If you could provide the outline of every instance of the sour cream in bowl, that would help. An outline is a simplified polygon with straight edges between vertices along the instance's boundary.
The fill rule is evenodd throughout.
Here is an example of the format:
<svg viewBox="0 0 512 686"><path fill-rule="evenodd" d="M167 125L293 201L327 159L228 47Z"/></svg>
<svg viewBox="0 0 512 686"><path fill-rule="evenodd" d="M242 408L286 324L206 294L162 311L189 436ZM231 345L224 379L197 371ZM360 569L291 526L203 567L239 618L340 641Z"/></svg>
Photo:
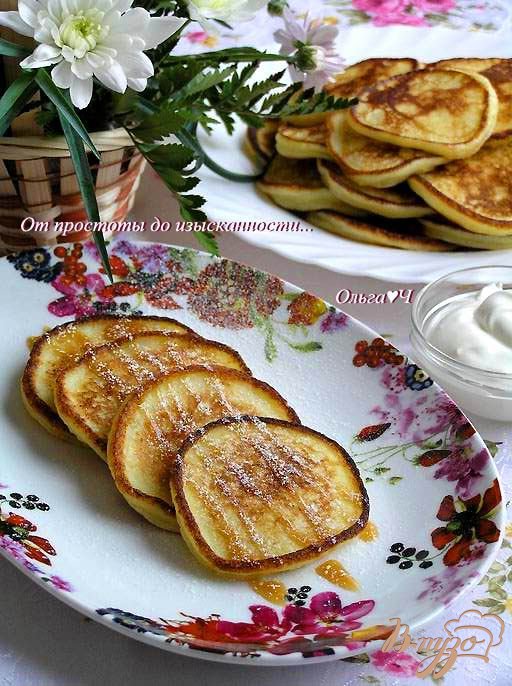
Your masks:
<svg viewBox="0 0 512 686"><path fill-rule="evenodd" d="M426 372L444 388L463 409L477 415L502 421L512 421L512 267L498 266L467 269L455 272L427 285L418 295L413 304L411 338L417 360Z"/></svg>

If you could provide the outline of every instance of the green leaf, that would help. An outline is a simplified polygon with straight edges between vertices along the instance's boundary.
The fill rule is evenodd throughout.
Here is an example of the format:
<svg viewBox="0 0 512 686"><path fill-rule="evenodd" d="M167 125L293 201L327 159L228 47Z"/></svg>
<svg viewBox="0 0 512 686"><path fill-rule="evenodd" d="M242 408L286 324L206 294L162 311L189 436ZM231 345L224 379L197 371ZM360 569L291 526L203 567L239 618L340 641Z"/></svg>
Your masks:
<svg viewBox="0 0 512 686"><path fill-rule="evenodd" d="M220 70L216 69L210 72L200 72L193 78L189 82L183 89L173 96L178 99L187 96L193 95L209 89L214 86L223 82L233 74L236 68L235 66Z"/></svg>
<svg viewBox="0 0 512 686"><path fill-rule="evenodd" d="M0 135L3 135L13 121L23 109L26 104L33 96L37 90L37 86L33 74L29 72L23 72L7 89L0 100Z"/></svg>
<svg viewBox="0 0 512 686"><path fill-rule="evenodd" d="M264 349L266 359L270 362L273 362L277 356L277 348L274 339L274 334L272 326L268 321L266 324L266 331Z"/></svg>
<svg viewBox="0 0 512 686"><path fill-rule="evenodd" d="M89 135L86 129L66 95L57 87L54 84L47 72L43 69L38 69L35 78L36 82L39 87L53 103L58 110L61 121L64 119L80 137L97 158L100 159L100 155Z"/></svg>
<svg viewBox="0 0 512 686"><path fill-rule="evenodd" d="M4 56L13 57L26 57L31 54L30 50L22 46L0 38L0 55Z"/></svg>
<svg viewBox="0 0 512 686"><path fill-rule="evenodd" d="M195 158L194 152L179 143L170 143L172 144L159 145L152 149L148 156L152 162L162 164L176 170L181 170L193 162Z"/></svg>
<svg viewBox="0 0 512 686"><path fill-rule="evenodd" d="M507 596L507 592L502 588L495 588L490 592L490 596L495 599L499 601L506 600Z"/></svg>
<svg viewBox="0 0 512 686"><path fill-rule="evenodd" d="M475 605L488 608L492 608L496 606L497 604L496 600L492 598L484 598L486 599L481 599L471 601L475 604Z"/></svg>
<svg viewBox="0 0 512 686"><path fill-rule="evenodd" d="M92 175L82 139L71 126L63 113L59 110L59 118L69 149L78 183L88 218L92 221L99 222L100 218ZM110 281L113 282L112 274L103 234L101 231L93 231L93 238L100 255L103 267Z"/></svg>
<svg viewBox="0 0 512 686"><path fill-rule="evenodd" d="M391 471L391 468L387 467L379 466L374 468L374 472L376 475L380 475L388 472Z"/></svg>
<svg viewBox="0 0 512 686"><path fill-rule="evenodd" d="M195 235L198 242L201 247L207 252L218 257L219 253L218 245L215 236L208 232L196 232Z"/></svg>
<svg viewBox="0 0 512 686"><path fill-rule="evenodd" d="M314 352L322 349L322 344L314 341L309 341L311 342L297 344L291 343L287 344L293 349L302 352Z"/></svg>
<svg viewBox="0 0 512 686"><path fill-rule="evenodd" d="M504 564L497 560L495 560L491 565L488 570L493 573L496 573L504 571L506 569Z"/></svg>
<svg viewBox="0 0 512 686"><path fill-rule="evenodd" d="M491 455L494 458L498 452L500 443L497 443L493 441L489 440L484 440L485 444Z"/></svg>
<svg viewBox="0 0 512 686"><path fill-rule="evenodd" d="M139 125L131 130L138 140L149 142L153 142L158 140L165 136L176 133L182 128L186 121L185 117L180 113L173 111L166 107L164 107L143 119Z"/></svg>
<svg viewBox="0 0 512 686"><path fill-rule="evenodd" d="M238 48L238 47L200 53L193 55L169 55L166 61L170 63L202 62L206 61L210 63L233 62L276 61L287 61L285 56L262 52L255 48L247 47Z"/></svg>
<svg viewBox="0 0 512 686"><path fill-rule="evenodd" d="M391 485L395 485L399 483L401 481L403 477L397 476L393 476L388 479L388 483Z"/></svg>

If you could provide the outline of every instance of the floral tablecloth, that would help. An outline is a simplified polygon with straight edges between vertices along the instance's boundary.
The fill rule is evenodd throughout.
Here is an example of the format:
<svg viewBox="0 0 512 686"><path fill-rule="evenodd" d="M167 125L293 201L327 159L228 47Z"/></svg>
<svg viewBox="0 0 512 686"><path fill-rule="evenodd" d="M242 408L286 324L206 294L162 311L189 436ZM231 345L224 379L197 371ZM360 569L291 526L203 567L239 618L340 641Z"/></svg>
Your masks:
<svg viewBox="0 0 512 686"><path fill-rule="evenodd" d="M481 0L325 0L321 2L313 2L309 0L290 0L289 4L298 15L308 12L315 16L323 17L327 23L336 24L341 31L366 24L379 27L398 26L433 27L440 26L451 29L476 30L490 32L507 29L510 25L512 6L508 0L492 0L488 2ZM282 25L279 18L270 16L261 11L249 25L239 25L230 31L223 28L217 33L208 32L194 28L184 33L185 40L181 42L178 50L184 53L197 53L209 50L244 45L264 46L272 42L272 33Z"/></svg>

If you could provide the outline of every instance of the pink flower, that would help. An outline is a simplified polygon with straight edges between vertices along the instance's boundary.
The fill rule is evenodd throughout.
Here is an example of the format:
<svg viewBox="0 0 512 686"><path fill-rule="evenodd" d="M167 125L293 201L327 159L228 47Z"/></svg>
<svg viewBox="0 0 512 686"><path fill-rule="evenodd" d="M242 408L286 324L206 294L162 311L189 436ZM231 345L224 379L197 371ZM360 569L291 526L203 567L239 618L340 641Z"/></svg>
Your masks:
<svg viewBox="0 0 512 686"><path fill-rule="evenodd" d="M400 677L411 677L415 676L421 661L404 652L390 651L391 652L377 651L371 655L372 664L378 669Z"/></svg>
<svg viewBox="0 0 512 686"><path fill-rule="evenodd" d="M307 12L301 20L295 16L289 8L284 8L282 16L285 28L277 30L274 34L274 38L280 45L280 55L293 55L296 64L289 64L289 71L294 82L302 82L304 89L313 88L320 90L325 83L330 80L342 70L344 63L335 46L335 41L338 31L337 27L324 23L320 18L310 18Z"/></svg>
<svg viewBox="0 0 512 686"><path fill-rule="evenodd" d="M466 424L467 420L450 398L440 391L434 394L425 393L411 394L402 382L403 367L395 368L386 367L382 373L381 383L391 391L385 395L384 406L375 406L370 412L379 419L380 423L390 423L394 432L405 441L420 443L435 434L448 429L453 433Z"/></svg>
<svg viewBox="0 0 512 686"><path fill-rule="evenodd" d="M418 26L427 25L422 12L415 12L415 3L410 0L353 0L353 4L356 9L366 12L372 19L373 24L377 26L386 26L396 24Z"/></svg>
<svg viewBox="0 0 512 686"><path fill-rule="evenodd" d="M16 541L12 540L9 536L0 536L0 548L4 550L16 560L23 560L25 556L25 548L21 544Z"/></svg>
<svg viewBox="0 0 512 686"><path fill-rule="evenodd" d="M289 628L289 624L281 622L275 610L266 606L260 605L253 605L249 607L252 618L252 622L233 622L225 620L219 620L217 624L217 633L227 636L235 641L248 642L263 642L278 638L287 633Z"/></svg>
<svg viewBox="0 0 512 686"><path fill-rule="evenodd" d="M348 326L349 316L342 312L329 312L325 318L321 322L320 328L323 333L332 333Z"/></svg>
<svg viewBox="0 0 512 686"><path fill-rule="evenodd" d="M449 481L456 481L456 490L457 494L466 499L470 498L475 489L475 483L482 475L482 471L486 466L489 459L489 453L485 448L469 458L466 458L462 449L456 449L447 457L441 461L434 475L434 479L446 479Z"/></svg>
<svg viewBox="0 0 512 686"><path fill-rule="evenodd" d="M458 595L460 591L468 582L472 578L478 574L475 572L468 573L468 570L460 571L466 563L455 566L450 566L446 567L439 574L427 577L423 581L425 588L417 597L418 601L427 598L430 600L438 600L442 599L445 606L449 605ZM471 550L475 557L480 554L480 543L474 543L475 551Z"/></svg>
<svg viewBox="0 0 512 686"><path fill-rule="evenodd" d="M302 607L294 605L287 605L282 616L294 626L292 630L294 634L305 635L313 634L320 636L338 635L342 633L346 633L360 628L361 623L356 620L371 612L375 604L372 600L361 601L342 607L341 599L335 592L323 592L312 597L309 607Z"/></svg>
<svg viewBox="0 0 512 686"><path fill-rule="evenodd" d="M456 8L456 4L455 0L411 0L414 7L421 11L425 13L447 13L451 10Z"/></svg>
<svg viewBox="0 0 512 686"><path fill-rule="evenodd" d="M190 42L194 44L199 43L204 43L208 39L209 35L204 31L191 31L186 34L186 39Z"/></svg>
<svg viewBox="0 0 512 686"><path fill-rule="evenodd" d="M105 297L102 293L106 285L99 274L90 274L85 277L85 285L81 286L75 283L67 283L63 276L59 275L52 283L52 286L65 296L51 302L48 306L48 310L53 314L60 317L74 315L78 317L88 316L97 313L93 303L98 301L103 302L109 302L111 298Z"/></svg>
<svg viewBox="0 0 512 686"><path fill-rule="evenodd" d="M353 0L353 4L354 8L372 15L387 15L405 11L410 4L410 0Z"/></svg>
<svg viewBox="0 0 512 686"><path fill-rule="evenodd" d="M60 590L69 592L73 590L71 584L63 579L56 575L52 575L49 579L50 583L56 588Z"/></svg>

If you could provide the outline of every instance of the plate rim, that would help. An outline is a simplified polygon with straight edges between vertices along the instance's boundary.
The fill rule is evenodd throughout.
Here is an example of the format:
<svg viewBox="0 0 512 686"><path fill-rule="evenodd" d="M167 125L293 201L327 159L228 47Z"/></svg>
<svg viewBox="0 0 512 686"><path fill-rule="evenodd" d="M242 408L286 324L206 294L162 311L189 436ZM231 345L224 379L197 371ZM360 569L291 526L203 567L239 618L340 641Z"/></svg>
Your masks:
<svg viewBox="0 0 512 686"><path fill-rule="evenodd" d="M383 639L373 640L368 644L347 653L343 646L332 646L332 654L308 657L306 662L301 653L294 652L282 655L270 653L263 645L257 660L251 660L232 652L214 653L200 647L191 648L188 644L193 642L189 640L180 645L171 637L171 641L162 641L161 637L149 632L142 633L123 626L106 615L99 614L97 608L92 608L77 596L48 584L34 572L26 568L4 549L0 547L0 554L30 579L49 593L83 615L128 637L169 652L210 661L241 664L249 666L294 666L327 662L355 656L364 652L372 652L382 646ZM505 503L502 496L494 520L500 531L499 539L492 544L492 552L483 557L479 564L475 566L475 574L445 602L436 599L437 606L423 617L409 624L412 631L430 623L478 584L496 558L505 535L506 511ZM131 240L122 236L111 241L109 247L115 244L116 240L125 240L138 246L159 246L180 251L188 250L214 261L225 260L231 263L242 265L279 279L289 289L294 292L305 293L304 289L273 274L239 261L219 256L213 256L203 250L153 241ZM505 493L500 473L494 460L490 458L487 469L497 481L501 496ZM374 329L352 315L348 315L352 323L371 334L379 335ZM450 398L436 381L433 386ZM485 443L480 433L475 432L484 447ZM337 312L346 314L338 306L333 306ZM0 259L0 265L7 261L7 255ZM238 652L243 652L244 644L240 643ZM216 642L219 649L226 645L221 642ZM62 243L63 246L73 246L75 243ZM216 641L207 641L212 647ZM41 248L36 247L29 251L36 251ZM460 407L452 400L455 406Z"/></svg>

